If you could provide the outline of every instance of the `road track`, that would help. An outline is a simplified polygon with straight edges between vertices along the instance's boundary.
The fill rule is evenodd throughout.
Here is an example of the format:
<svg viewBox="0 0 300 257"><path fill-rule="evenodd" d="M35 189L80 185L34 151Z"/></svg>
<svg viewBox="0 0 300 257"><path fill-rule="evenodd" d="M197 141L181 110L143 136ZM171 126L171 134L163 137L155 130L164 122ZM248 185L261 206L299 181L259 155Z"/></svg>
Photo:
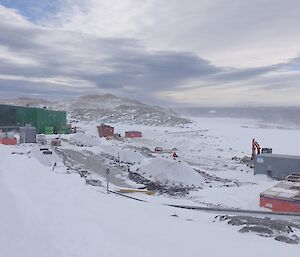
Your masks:
<svg viewBox="0 0 300 257"><path fill-rule="evenodd" d="M217 214L228 215L251 216L266 218L274 218L284 220L291 220L295 221L300 222L300 213L282 212L276 212L266 211L254 210L242 209L224 208L215 207L197 206L179 205L171 204L162 204L162 205L170 207L189 210L198 211ZM114 190L109 190L109 192L117 195L123 197L133 200L141 202L149 203L148 201L135 197L130 196L119 192ZM63 151L55 149L57 153L61 156L65 165L71 169L75 169L68 165L67 159L68 159ZM100 187L104 187L102 184Z"/></svg>

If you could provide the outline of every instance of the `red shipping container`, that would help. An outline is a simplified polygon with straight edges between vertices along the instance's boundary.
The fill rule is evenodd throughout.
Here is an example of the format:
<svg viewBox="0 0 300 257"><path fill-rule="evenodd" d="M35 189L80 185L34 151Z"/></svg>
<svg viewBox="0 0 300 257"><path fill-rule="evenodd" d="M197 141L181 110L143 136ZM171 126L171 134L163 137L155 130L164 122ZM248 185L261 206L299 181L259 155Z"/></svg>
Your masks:
<svg viewBox="0 0 300 257"><path fill-rule="evenodd" d="M260 199L260 206L263 207L271 209L272 211L281 212L300 212L300 201L292 201L277 199L268 198L263 196L261 196Z"/></svg>
<svg viewBox="0 0 300 257"><path fill-rule="evenodd" d="M16 145L17 143L17 139L15 138L0 138L0 143L6 145Z"/></svg>
<svg viewBox="0 0 300 257"><path fill-rule="evenodd" d="M100 137L113 137L114 135L114 127L112 127L107 125L101 124L103 125L97 126L97 128L99 136Z"/></svg>
<svg viewBox="0 0 300 257"><path fill-rule="evenodd" d="M260 206L271 209L272 211L281 212L300 212L300 174L291 174L276 185L266 190L260 194Z"/></svg>
<svg viewBox="0 0 300 257"><path fill-rule="evenodd" d="M126 131L125 134L125 138L141 138L142 136L142 132L136 131Z"/></svg>

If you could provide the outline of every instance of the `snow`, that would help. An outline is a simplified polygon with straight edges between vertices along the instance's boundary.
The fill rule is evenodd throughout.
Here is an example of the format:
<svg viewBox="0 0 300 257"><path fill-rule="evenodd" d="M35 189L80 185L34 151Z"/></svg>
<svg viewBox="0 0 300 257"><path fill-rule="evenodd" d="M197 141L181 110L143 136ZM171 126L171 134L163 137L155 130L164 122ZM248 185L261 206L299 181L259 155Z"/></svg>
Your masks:
<svg viewBox="0 0 300 257"><path fill-rule="evenodd" d="M40 148L36 146L34 146L30 152L29 156L31 156L35 158L37 160L42 164L45 166L53 166L55 162L56 163L60 161L60 159L56 154L51 148L49 150L53 153L51 154L43 154L43 151L40 151ZM46 148L48 148L47 146Z"/></svg>
<svg viewBox="0 0 300 257"><path fill-rule="evenodd" d="M53 256L60 257L89 257L98 256L123 257L198 256L237 256L252 257L256 255L267 257L299 256L299 245L290 245L250 233L240 234L237 227L213 221L216 214L172 208L164 204L211 205L257 210L261 210L258 204L259 194L278 183L264 176L255 176L250 168L231 159L235 155L242 157L251 152L251 140L254 136L262 146L272 147L275 153L288 154L299 154L294 140L300 136L300 130L277 129L272 126L262 126L251 120L201 118L189 127L181 128L150 127L141 125L115 124L116 129L120 131L135 129L143 131L143 138L137 140L111 141L97 138L95 124L89 123L79 124L87 133L61 137L69 142L63 141L62 149L71 148L81 152L88 151L99 154L104 153L117 157L123 162L130 162L130 168L151 179L166 183L204 185L203 189L191 192L188 196L177 198L160 195L151 196L139 194L134 195L148 202L140 202L113 194L106 194L105 187L94 187L87 185L78 173L68 170L56 154L49 156L43 155L37 146L28 144L13 146L0 145L1 162L0 167L0 256L11 257ZM233 179L239 182L240 186L225 187L221 182L215 181L205 187L205 182L196 169L221 178ZM156 145L167 149L177 148L179 157L174 160L169 153L150 153L149 157L140 149L145 148L154 149ZM86 145L81 147L71 144L75 142ZM58 166L52 171L54 161Z"/></svg>
<svg viewBox="0 0 300 257"><path fill-rule="evenodd" d="M190 121L169 110L154 106L143 104L137 101L132 100L111 95L91 95L79 97L78 99L71 100L69 103L65 103L65 107L69 112L70 119L77 119L89 121L95 121L108 123L115 122L113 123L119 122L135 124L156 125L169 125L178 126L178 125L190 123ZM52 105L61 108L60 104L54 104Z"/></svg>
<svg viewBox="0 0 300 257"><path fill-rule="evenodd" d="M126 149L122 149L120 150L119 151L119 157L121 162L125 162L127 163L129 162L134 164L142 162L143 159L144 161L144 156L140 153L139 152Z"/></svg>
<svg viewBox="0 0 300 257"><path fill-rule="evenodd" d="M173 209L154 204L141 203L113 195L108 195L85 185L78 175L65 173L65 168L61 167L54 172L28 156L14 156L9 153L13 148L0 146L0 153L8 157L1 163L0 176L1 229L0 238L0 255L8 257L13 256L50 256L90 256L150 256L197 256L201 255L216 256L222 256L227 253L233 256L251 256L258 251L264 256L283 256L288 250L289 256L298 256L298 246L291 246L259 237L239 234L234 229L221 224L212 222L212 215L203 213ZM179 217L171 217L172 213ZM220 247L215 247L216 243Z"/></svg>
<svg viewBox="0 0 300 257"><path fill-rule="evenodd" d="M176 160L158 157L151 159L145 159L139 168L136 172L152 180L166 184L171 185L179 185L190 186L194 185L197 186L201 186L204 182L204 180L191 166L184 162Z"/></svg>
<svg viewBox="0 0 300 257"><path fill-rule="evenodd" d="M98 146L101 142L101 140L105 140L104 138L102 139L94 135L88 135L81 133L76 133L75 135L70 138L70 141L75 143L75 144L87 146Z"/></svg>
<svg viewBox="0 0 300 257"><path fill-rule="evenodd" d="M237 156L241 157L251 154L251 141L254 136L262 147L272 147L274 152L288 154L296 151L296 147L291 146L294 137L300 136L300 130L283 129L271 124L261 124L254 120L225 118L197 118L190 126L181 128L175 127L167 127L121 124L112 124L117 132L121 134L127 130L138 130L143 132L143 138L118 141L101 139L100 145L79 150L88 150L98 154L104 153L110 155L124 164L131 163L130 170L138 173L153 181L158 181L164 184L173 185L192 185L204 187L204 190L193 192L189 200L191 205L198 203L205 203L205 205L213 205L258 210L265 210L259 206L259 194L278 183L263 175L253 175L253 170L243 164L233 161L232 157ZM210 175L235 181L222 190L218 188L226 186L226 183L214 181L210 183L203 183L203 177L199 176L196 171L200 171ZM80 123L86 132L86 136L97 137L96 123ZM153 152L156 146L160 146L165 150L170 150L162 153ZM173 160L172 153L172 148L177 148L179 157ZM142 149L149 149L152 158L142 153ZM127 177L127 184L133 184ZM280 148L283 141L286 147ZM242 186L236 189L236 183ZM246 185L251 185L246 191ZM123 178L128 175L122 174ZM226 199L224 196L226 191Z"/></svg>

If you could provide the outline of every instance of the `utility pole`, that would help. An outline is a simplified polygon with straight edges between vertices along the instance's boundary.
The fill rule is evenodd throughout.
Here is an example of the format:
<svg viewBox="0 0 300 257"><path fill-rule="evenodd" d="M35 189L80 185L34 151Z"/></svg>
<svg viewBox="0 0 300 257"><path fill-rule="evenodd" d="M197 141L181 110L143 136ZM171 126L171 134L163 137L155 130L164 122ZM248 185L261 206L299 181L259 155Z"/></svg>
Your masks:
<svg viewBox="0 0 300 257"><path fill-rule="evenodd" d="M108 167L106 170L106 177L107 187L106 185L107 189L107 194L109 194L109 174L110 172Z"/></svg>
<svg viewBox="0 0 300 257"><path fill-rule="evenodd" d="M53 165L52 171L54 171L54 170L57 165L56 161Z"/></svg>

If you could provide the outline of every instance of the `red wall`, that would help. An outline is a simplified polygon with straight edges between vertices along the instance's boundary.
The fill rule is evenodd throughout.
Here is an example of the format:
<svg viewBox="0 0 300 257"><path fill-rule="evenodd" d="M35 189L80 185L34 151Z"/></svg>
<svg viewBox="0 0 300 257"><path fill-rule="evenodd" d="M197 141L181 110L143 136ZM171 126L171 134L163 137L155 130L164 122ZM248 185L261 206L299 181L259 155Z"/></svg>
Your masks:
<svg viewBox="0 0 300 257"><path fill-rule="evenodd" d="M300 202L294 202L286 200L283 200L268 198L261 196L260 199L260 206L263 207L271 209L272 211L283 212L300 212Z"/></svg>
<svg viewBox="0 0 300 257"><path fill-rule="evenodd" d="M125 132L125 137L128 138L135 138L142 137L142 133L140 132Z"/></svg>
<svg viewBox="0 0 300 257"><path fill-rule="evenodd" d="M114 128L109 126L97 126L99 136L101 137L105 137L114 136Z"/></svg>
<svg viewBox="0 0 300 257"><path fill-rule="evenodd" d="M17 139L15 138L0 138L0 143L6 145L16 145L17 143Z"/></svg>

